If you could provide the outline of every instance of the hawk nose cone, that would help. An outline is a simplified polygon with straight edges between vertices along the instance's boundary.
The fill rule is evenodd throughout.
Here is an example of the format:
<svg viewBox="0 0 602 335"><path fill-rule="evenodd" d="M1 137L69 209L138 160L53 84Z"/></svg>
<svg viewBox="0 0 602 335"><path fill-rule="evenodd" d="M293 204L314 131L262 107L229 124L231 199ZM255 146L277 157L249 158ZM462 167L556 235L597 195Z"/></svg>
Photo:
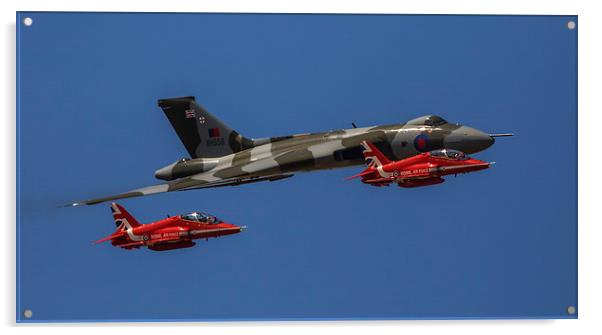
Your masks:
<svg viewBox="0 0 602 335"><path fill-rule="evenodd" d="M458 150L469 154L478 152L486 149L495 143L495 139L482 131L466 126L461 126L461 127L453 131L449 135L445 137L444 142L445 147L448 148Z"/></svg>

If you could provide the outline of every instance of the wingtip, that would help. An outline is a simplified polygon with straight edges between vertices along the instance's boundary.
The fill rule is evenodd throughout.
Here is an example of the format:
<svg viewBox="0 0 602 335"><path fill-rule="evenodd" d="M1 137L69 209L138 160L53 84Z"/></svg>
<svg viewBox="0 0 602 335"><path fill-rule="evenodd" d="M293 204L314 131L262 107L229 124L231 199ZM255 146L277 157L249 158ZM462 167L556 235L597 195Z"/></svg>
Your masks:
<svg viewBox="0 0 602 335"><path fill-rule="evenodd" d="M344 180L347 181L359 178L359 177L363 176L363 173L361 173L351 176L345 178Z"/></svg>
<svg viewBox="0 0 602 335"><path fill-rule="evenodd" d="M84 202L72 202L74 203L70 203L57 206L57 207L61 208L76 207L82 206L87 204Z"/></svg>

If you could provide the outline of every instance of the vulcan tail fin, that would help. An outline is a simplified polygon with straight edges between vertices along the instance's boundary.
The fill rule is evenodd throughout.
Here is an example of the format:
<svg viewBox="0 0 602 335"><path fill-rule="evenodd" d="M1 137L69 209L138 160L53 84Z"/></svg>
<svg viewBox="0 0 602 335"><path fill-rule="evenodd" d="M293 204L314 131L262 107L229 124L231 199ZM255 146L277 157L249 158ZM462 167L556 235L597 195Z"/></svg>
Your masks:
<svg viewBox="0 0 602 335"><path fill-rule="evenodd" d="M118 204L113 202L111 205L111 209L116 227L118 231L126 230L132 228L134 228L141 225L124 207Z"/></svg>
<svg viewBox="0 0 602 335"><path fill-rule="evenodd" d="M391 162L375 145L371 143L366 141L362 141L361 144L364 149L363 153L364 157L368 163L368 165L377 168L390 163Z"/></svg>
<svg viewBox="0 0 602 335"><path fill-rule="evenodd" d="M195 101L195 97L191 96L189 97L171 98L158 100L158 104L162 109L176 132L192 158L204 158L219 157L241 151L253 147L253 141L242 136L227 125L208 112Z"/></svg>

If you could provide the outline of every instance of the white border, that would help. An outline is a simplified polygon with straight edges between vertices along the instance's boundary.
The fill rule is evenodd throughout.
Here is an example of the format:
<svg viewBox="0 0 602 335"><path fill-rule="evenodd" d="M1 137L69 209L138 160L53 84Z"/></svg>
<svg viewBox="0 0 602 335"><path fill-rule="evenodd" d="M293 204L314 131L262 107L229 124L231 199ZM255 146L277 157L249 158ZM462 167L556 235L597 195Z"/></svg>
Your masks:
<svg viewBox="0 0 602 335"><path fill-rule="evenodd" d="M310 0L294 2L289 0L223 1L137 1L115 0L88 1L64 0L46 1L24 0L20 1L4 1L0 4L3 27L1 57L4 77L0 84L1 101L4 105L1 155L4 159L0 166L3 184L0 204L4 213L1 275L4 302L0 306L5 333L78 334L126 333L163 334L167 331L189 333L207 331L218 334L244 333L249 334L280 334L284 332L295 334L344 332L348 334L363 334L376 331L380 334L390 334L406 332L418 333L505 334L518 331L544 332L550 334L588 333L601 328L600 287L602 283L600 254L602 256L601 226L594 205L600 202L596 190L601 189L599 171L602 166L597 144L602 143L596 130L601 120L602 107L600 101L602 91L599 84L602 56L600 47L602 19L597 2L548 0L505 1L501 0L480 1L472 0L406 1ZM321 322L275 322L132 324L83 324L15 325L15 86L15 14L16 10L81 11L221 12L366 13L505 14L549 14L578 15L579 51L579 282L579 320L467 321L369 321ZM561 130L556 136L550 143L563 139Z"/></svg>

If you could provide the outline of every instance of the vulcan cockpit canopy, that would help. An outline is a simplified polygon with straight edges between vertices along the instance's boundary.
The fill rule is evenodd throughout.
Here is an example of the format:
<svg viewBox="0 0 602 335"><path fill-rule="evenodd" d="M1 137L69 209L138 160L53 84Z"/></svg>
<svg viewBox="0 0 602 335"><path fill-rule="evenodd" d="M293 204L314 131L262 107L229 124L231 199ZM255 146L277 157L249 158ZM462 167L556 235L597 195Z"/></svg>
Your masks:
<svg viewBox="0 0 602 335"><path fill-rule="evenodd" d="M435 150L430 152L430 155L433 157L448 159L453 160L467 160L469 157L464 154L463 152L451 149L444 149L440 150Z"/></svg>
<svg viewBox="0 0 602 335"><path fill-rule="evenodd" d="M193 213L186 214L181 216L182 219L206 224L216 224L220 222L222 222L216 217L205 213L199 212L191 212Z"/></svg>
<svg viewBox="0 0 602 335"><path fill-rule="evenodd" d="M428 116L424 116L417 118L413 119L407 122L408 125L414 125L433 126L433 127L442 125L448 123L448 122L439 116L435 115L426 115Z"/></svg>

